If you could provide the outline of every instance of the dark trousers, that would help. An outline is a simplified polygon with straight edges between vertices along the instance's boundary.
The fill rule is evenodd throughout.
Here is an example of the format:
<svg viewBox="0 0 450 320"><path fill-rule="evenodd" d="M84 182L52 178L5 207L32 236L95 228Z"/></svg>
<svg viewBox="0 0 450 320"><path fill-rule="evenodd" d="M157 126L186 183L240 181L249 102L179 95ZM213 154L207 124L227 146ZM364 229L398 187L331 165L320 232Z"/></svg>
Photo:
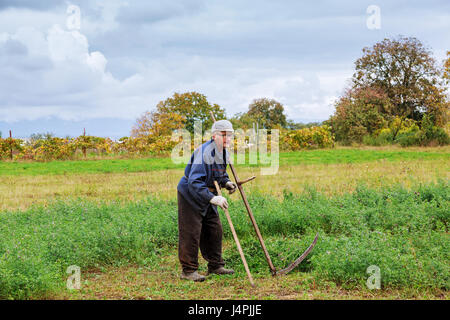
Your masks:
<svg viewBox="0 0 450 320"><path fill-rule="evenodd" d="M211 270L225 265L222 255L222 237L223 231L219 215L210 207L207 211L206 215L202 216L199 212L194 210L188 202L184 198L178 191L177 195L178 201L178 219L179 241L178 251L180 263L184 272L188 273L198 270L198 251L200 250L203 257L208 263L208 269Z"/></svg>

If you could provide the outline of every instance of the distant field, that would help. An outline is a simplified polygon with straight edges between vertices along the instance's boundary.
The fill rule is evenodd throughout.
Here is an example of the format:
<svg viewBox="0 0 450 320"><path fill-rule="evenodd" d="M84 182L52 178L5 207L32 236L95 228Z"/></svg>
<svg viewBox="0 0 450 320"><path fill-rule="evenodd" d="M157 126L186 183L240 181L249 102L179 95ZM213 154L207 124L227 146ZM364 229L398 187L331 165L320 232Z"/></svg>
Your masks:
<svg viewBox="0 0 450 320"><path fill-rule="evenodd" d="M0 163L0 211L8 210L25 209L32 205L44 205L55 199L84 198L95 201L132 200L142 199L150 195L162 199L174 199L176 195L176 186L183 173L184 165L173 164L170 158L150 159L111 159L67 162L57 161L45 163ZM285 192L300 193L310 185L328 195L339 194L354 191L358 183L362 183L378 189L396 184L400 184L408 188L414 185L450 178L450 152L442 152L443 148L428 148L415 150L370 149L366 150L354 149L339 149L284 153L280 155L280 167L275 175L261 175L260 166L236 165L239 178L244 179L251 176L257 176L256 180L246 184L245 189L248 194L256 192L272 195L280 199Z"/></svg>
<svg viewBox="0 0 450 320"><path fill-rule="evenodd" d="M109 159L70 161L32 162L0 162L0 175L43 175L113 173L145 172L159 170L164 170L184 168L185 164L176 164L168 157L164 158ZM416 150L388 149L368 149L339 148L335 149L315 150L306 151L288 152L279 153L279 166L306 164L324 164L357 163L369 162L379 160L393 161L410 160L437 160L439 159L450 160L450 148L428 148L421 151ZM249 167L260 167L262 164L250 165L247 160L245 164L236 164L236 166Z"/></svg>

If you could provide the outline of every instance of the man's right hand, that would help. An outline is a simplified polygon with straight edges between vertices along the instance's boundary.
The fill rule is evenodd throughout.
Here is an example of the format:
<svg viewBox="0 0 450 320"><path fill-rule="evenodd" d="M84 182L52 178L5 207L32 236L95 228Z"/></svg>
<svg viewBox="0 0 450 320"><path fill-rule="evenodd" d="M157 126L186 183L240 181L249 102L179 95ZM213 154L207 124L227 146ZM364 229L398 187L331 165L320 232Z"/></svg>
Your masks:
<svg viewBox="0 0 450 320"><path fill-rule="evenodd" d="M226 198L222 196L214 196L210 201L210 203L220 207L225 210L226 209L228 208L228 203Z"/></svg>

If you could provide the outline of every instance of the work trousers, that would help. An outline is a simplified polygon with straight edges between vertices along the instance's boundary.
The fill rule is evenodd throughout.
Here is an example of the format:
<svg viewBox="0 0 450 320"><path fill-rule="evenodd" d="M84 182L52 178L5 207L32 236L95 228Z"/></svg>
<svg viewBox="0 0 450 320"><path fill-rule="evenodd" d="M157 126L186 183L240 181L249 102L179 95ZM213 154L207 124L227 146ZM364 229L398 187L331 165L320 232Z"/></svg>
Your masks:
<svg viewBox="0 0 450 320"><path fill-rule="evenodd" d="M208 269L212 270L225 265L222 255L222 240L223 230L219 215L210 206L204 217L190 205L178 191L177 195L178 201L178 219L179 241L178 251L179 255L179 260L183 270L186 274L198 270L198 251L200 250L203 257L208 263Z"/></svg>

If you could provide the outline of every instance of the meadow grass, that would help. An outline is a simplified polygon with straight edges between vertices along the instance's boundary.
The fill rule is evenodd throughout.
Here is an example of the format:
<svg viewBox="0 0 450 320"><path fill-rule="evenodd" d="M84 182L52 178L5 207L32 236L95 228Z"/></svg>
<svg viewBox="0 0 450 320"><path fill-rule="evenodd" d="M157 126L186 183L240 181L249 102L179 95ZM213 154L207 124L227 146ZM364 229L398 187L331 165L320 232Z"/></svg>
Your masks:
<svg viewBox="0 0 450 320"><path fill-rule="evenodd" d="M280 268L285 266L307 247L318 230L321 238L312 254L291 275L272 279L238 193L228 196L231 206L230 211L251 269L257 282L256 290L250 289L224 216L224 258L237 272L235 276L209 277L207 285L200 286L180 280L176 248L176 186L183 173L184 164L173 168L170 159L104 159L70 162L27 163L23 162L0 162L0 297L15 299L57 298L68 299L130 298L149 299L399 299L448 299L449 273L449 243L448 232L449 210L449 148L339 148L331 150L318 150L280 155L280 167L276 175L262 175L259 167L248 165L235 165L241 180L254 175L258 178L244 187L275 265ZM70 264L82 267L83 290L68 291L65 287L66 269ZM369 264L380 266L382 276L382 290L368 290L365 284ZM205 263L199 270L205 272Z"/></svg>
<svg viewBox="0 0 450 320"><path fill-rule="evenodd" d="M0 162L0 176L45 175L61 175L107 173L122 173L143 172L184 168L185 164L175 164L170 157L153 157L149 158L121 159L122 158L113 159L84 160L70 161L51 161L47 162L7 161ZM422 160L450 160L450 148L446 147L434 148L424 148L420 151L414 150L391 148L373 148L369 149L343 148L313 150L289 152L281 152L279 155L279 166L287 166L305 164L331 164L346 163L350 164L375 161L378 160L395 161ZM268 166L259 162L255 164L250 164L248 154L245 163L240 164L235 161L237 166L246 167L264 167Z"/></svg>
<svg viewBox="0 0 450 320"><path fill-rule="evenodd" d="M285 192L283 201L255 192L249 199L274 264L283 267L308 246L317 231L320 238L314 250L287 281L305 280L345 290L363 290L367 276L367 266L376 265L381 269L383 290L390 292L397 290L423 290L437 296L447 297L450 275L448 266L450 247L448 235L449 213L449 184L443 180L436 183L415 186L411 189L396 186L383 190L375 190L360 184L354 192L335 197L329 197L311 188L300 194ZM155 274L168 272L174 275L179 272L179 267L164 264L165 257L176 255L177 237L177 217L176 200L165 201L148 198L140 201L105 203L100 204L84 200L56 201L47 207L34 206L26 210L0 215L0 297L14 299L42 298L68 295L65 288L66 270L69 265L77 265L87 274L92 270L111 267L120 268L132 265L146 268ZM230 199L230 212L252 273L266 283L270 277L268 268L241 201ZM242 286L245 273L238 254L233 245L230 229L224 224L225 249L224 257L228 264L238 272L228 280L235 285ZM148 297L161 295L156 288L149 287ZM239 298L239 290L235 290L230 298ZM259 295L270 289L262 286ZM180 284L181 288L188 288L189 284ZM301 284L297 293L305 289Z"/></svg>
<svg viewBox="0 0 450 320"><path fill-rule="evenodd" d="M396 184L400 184L407 188L418 183L429 183L439 178L450 179L450 162L444 159L423 161L422 160L394 161L380 160L362 163L334 164L306 164L289 166L281 165L276 175L261 175L261 171L257 168L235 166L240 180L255 175L257 179L244 185L247 194L258 192L270 195L281 199L285 190L295 193L299 193L309 186L313 186L322 192L330 196L354 191L358 183L366 183L369 187L380 189ZM126 173L53 175L38 175L0 176L0 211L10 210L25 209L34 204L45 205L55 199L81 198L97 201L127 200L132 201L142 199L150 195L165 200L176 198L176 187L183 174L183 169L172 169L143 172ZM237 192L233 197L238 198ZM229 177L233 178L229 170Z"/></svg>

